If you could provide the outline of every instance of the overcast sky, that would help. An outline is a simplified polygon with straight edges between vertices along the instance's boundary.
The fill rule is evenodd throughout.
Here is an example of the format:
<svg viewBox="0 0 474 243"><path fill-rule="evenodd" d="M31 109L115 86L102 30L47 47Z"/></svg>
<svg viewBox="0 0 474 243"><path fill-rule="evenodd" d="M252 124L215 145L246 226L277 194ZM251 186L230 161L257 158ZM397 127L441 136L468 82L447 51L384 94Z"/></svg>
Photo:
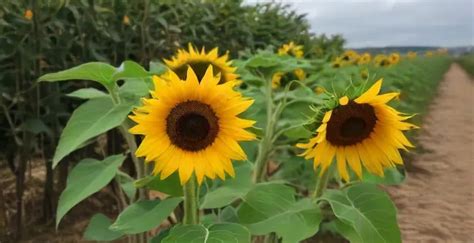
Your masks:
<svg viewBox="0 0 474 243"><path fill-rule="evenodd" d="M448 47L474 45L474 0L277 0L277 2L290 3L298 13L306 13L313 33L341 34L346 38L348 47L385 46L413 45L444 46ZM268 2L272 0L244 0L251 5L259 2Z"/></svg>

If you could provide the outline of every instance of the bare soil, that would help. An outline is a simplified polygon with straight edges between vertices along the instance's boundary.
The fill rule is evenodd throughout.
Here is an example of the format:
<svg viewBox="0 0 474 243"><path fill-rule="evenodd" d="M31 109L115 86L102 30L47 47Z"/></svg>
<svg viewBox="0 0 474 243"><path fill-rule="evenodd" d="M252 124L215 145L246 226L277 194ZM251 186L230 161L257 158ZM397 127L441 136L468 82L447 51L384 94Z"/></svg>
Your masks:
<svg viewBox="0 0 474 243"><path fill-rule="evenodd" d="M474 133L473 120L474 109L473 90L474 82L460 66L453 63L439 87L438 96L431 105L428 114L424 119L422 130L418 140L424 152L415 156L406 182L402 186L387 188L399 210L399 222L402 232L403 242L474 242L474 182L473 137Z"/></svg>

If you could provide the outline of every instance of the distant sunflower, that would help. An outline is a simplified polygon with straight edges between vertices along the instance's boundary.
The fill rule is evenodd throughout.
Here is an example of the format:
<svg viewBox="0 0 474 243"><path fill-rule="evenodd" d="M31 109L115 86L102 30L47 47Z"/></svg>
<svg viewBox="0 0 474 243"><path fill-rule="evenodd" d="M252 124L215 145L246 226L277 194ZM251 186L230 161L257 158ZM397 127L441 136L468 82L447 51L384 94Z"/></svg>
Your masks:
<svg viewBox="0 0 474 243"><path fill-rule="evenodd" d="M284 44L283 46L278 49L278 55L282 56L285 55L289 55L299 59L299 58L303 58L304 53L302 45L297 45L293 42L289 42L288 44ZM294 74L299 81L303 80L306 78L306 74L303 69L299 68L293 71Z"/></svg>
<svg viewBox="0 0 474 243"><path fill-rule="evenodd" d="M342 61L348 63L353 64L357 62L359 58L359 54L356 51L352 50L346 50L341 57Z"/></svg>
<svg viewBox="0 0 474 243"><path fill-rule="evenodd" d="M366 53L362 54L359 58L357 62L357 64L362 65L370 63L371 59L371 54L369 53Z"/></svg>
<svg viewBox="0 0 474 243"><path fill-rule="evenodd" d="M327 170L335 158L337 162L337 168L342 180L349 181L349 176L346 162L360 179L362 175L362 165L370 172L379 176L384 176L384 168L392 167L403 162L398 149L406 149L413 146L404 135L403 131L417 127L405 121L408 117L387 105L389 101L398 96L398 93L390 93L378 95L383 81L379 80L364 93L352 101L346 96L340 98L338 106L326 112L317 131L317 136L309 140L308 144L296 144L306 151L301 155L308 159L313 158L315 169L321 166L321 173Z"/></svg>
<svg viewBox="0 0 474 243"><path fill-rule="evenodd" d="M196 176L198 183L202 183L204 176L213 179L217 176L224 180L226 173L233 177L234 171L231 160L246 160L246 155L237 142L255 140L255 135L245 130L253 125L254 121L242 119L237 116L249 108L254 100L244 98L241 94L233 89L234 82L219 84L220 79L219 75L214 76L213 66L210 65L200 80L191 67L187 69L186 80L182 81L174 72L170 72L167 80L154 76L155 89L151 92L152 98L143 100L144 105L136 109L130 118L138 124L129 131L134 134L140 134L145 136L136 153L140 157L145 157L146 162L155 161L153 173L160 174L162 179L166 178L178 170L181 183L186 183L194 172Z"/></svg>
<svg viewBox="0 0 474 243"><path fill-rule="evenodd" d="M202 79L209 65L213 65L214 75L221 73L219 83L223 83L237 80L238 76L235 72L236 68L232 66L229 60L228 54L221 56L218 55L218 48L213 49L207 53L203 47L200 51L190 44L188 46L188 50L183 49L179 49L176 55L171 58L171 60L163 60L172 72L176 73L181 80L186 80L186 76L188 67L192 68L200 80ZM170 73L168 72L165 76Z"/></svg>
<svg viewBox="0 0 474 243"><path fill-rule="evenodd" d="M366 80L369 76L369 70L366 68L365 68L360 71L360 75L363 80Z"/></svg>
<svg viewBox="0 0 474 243"><path fill-rule="evenodd" d="M396 53L391 53L389 57L390 64L394 65L395 64L399 63L401 59L400 54L395 52Z"/></svg>
<svg viewBox="0 0 474 243"><path fill-rule="evenodd" d="M411 51L410 50L407 54L407 56L409 59L413 59L417 57L417 52Z"/></svg>
<svg viewBox="0 0 474 243"><path fill-rule="evenodd" d="M336 57L332 63L331 61L331 67L336 68L340 68L342 67L344 63L340 57Z"/></svg>
<svg viewBox="0 0 474 243"><path fill-rule="evenodd" d="M426 51L425 54L426 57L432 57L434 54L434 52L432 51Z"/></svg>
<svg viewBox="0 0 474 243"><path fill-rule="evenodd" d="M374 59L374 62L376 66L385 67L387 67L391 65L390 59L385 55L381 54L377 55L376 55Z"/></svg>
<svg viewBox="0 0 474 243"><path fill-rule="evenodd" d="M281 86L281 80L284 74L283 72L277 72L273 74L272 79L272 88L275 89Z"/></svg>

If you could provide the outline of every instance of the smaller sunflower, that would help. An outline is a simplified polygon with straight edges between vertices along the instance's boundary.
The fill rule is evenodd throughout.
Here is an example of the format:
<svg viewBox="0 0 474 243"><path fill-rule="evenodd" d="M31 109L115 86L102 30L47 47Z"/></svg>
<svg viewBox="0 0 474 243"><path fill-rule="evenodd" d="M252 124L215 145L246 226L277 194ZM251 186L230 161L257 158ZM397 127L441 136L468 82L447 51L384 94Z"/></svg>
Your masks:
<svg viewBox="0 0 474 243"><path fill-rule="evenodd" d="M398 64L400 62L401 58L399 53L391 53L389 57L390 64L393 65Z"/></svg>
<svg viewBox="0 0 474 243"><path fill-rule="evenodd" d="M386 67L390 66L391 64L390 60L387 56L382 54L379 54L375 56L374 61L375 66Z"/></svg>
<svg viewBox="0 0 474 243"><path fill-rule="evenodd" d="M304 54L302 45L297 45L293 42L292 41L287 44L285 44L280 48L278 50L278 55L291 55L297 58L302 58Z"/></svg>
<svg viewBox="0 0 474 243"><path fill-rule="evenodd" d="M275 89L279 87L280 87L281 83L281 80L284 74L283 72L277 72L273 74L272 79L272 88Z"/></svg>
<svg viewBox="0 0 474 243"><path fill-rule="evenodd" d="M33 11L31 9L27 9L24 13L24 18L28 20L29 21L31 21L33 17Z"/></svg>
<svg viewBox="0 0 474 243"><path fill-rule="evenodd" d="M341 57L336 57L332 63L331 61L331 67L336 68L341 68L344 64L344 63Z"/></svg>
<svg viewBox="0 0 474 243"><path fill-rule="evenodd" d="M365 68L360 71L360 75L363 80L367 80L367 79L369 76L369 70L366 68Z"/></svg>
<svg viewBox="0 0 474 243"><path fill-rule="evenodd" d="M200 185L205 177L213 179L217 176L224 180L226 174L235 176L232 160L245 160L247 156L237 142L254 140L257 136L245 130L253 125L254 121L239 118L238 115L248 109L254 100L244 98L241 94L233 89L235 84L231 81L220 85L220 75L214 76L213 66L210 65L200 80L191 67L188 67L185 81L174 72L170 72L168 79L154 77L155 88L150 99L143 99L143 106L134 110L134 115L129 117L138 124L129 130L133 134L145 135L143 140L136 152L137 157L145 157L146 162L154 161L155 166L152 174L160 174L163 180L178 170L181 184L185 184L194 172Z"/></svg>
<svg viewBox="0 0 474 243"><path fill-rule="evenodd" d="M359 58L357 62L357 64L362 65L364 65L370 63L371 59L371 54L366 52L367 53L362 54Z"/></svg>
<svg viewBox="0 0 474 243"><path fill-rule="evenodd" d="M199 52L192 44L188 44L188 50L183 49L179 49L176 55L169 60L165 59L164 61L171 71L175 73L182 80L186 80L186 78L188 67L192 68L200 81L202 79L209 65L212 65L214 71L214 75L221 73L219 83L224 83L238 80L238 75L235 73L236 69L228 59L229 59L228 53L222 56L218 56L218 48L214 48L208 54L203 47ZM170 75L168 71L164 76Z"/></svg>
<svg viewBox="0 0 474 243"><path fill-rule="evenodd" d="M426 57L430 57L434 56L434 52L432 51L426 51L425 54Z"/></svg>
<svg viewBox="0 0 474 243"><path fill-rule="evenodd" d="M407 56L409 59L413 59L417 57L417 52L411 51L410 50L407 54Z"/></svg>
<svg viewBox="0 0 474 243"><path fill-rule="evenodd" d="M358 177L362 178L362 167L366 168L370 173L380 176L384 176L384 168L392 167L403 164L399 151L413 146L402 132L417 127L405 121L412 116L406 116L388 105L387 103L399 95L399 93L388 93L379 95L383 80L379 80L362 95L354 99L350 99L346 96L340 98L337 106L325 112L316 131L317 135L305 144L297 144L298 147L306 150L300 155L313 160L315 170L320 167L322 175L336 159L338 173L345 182L350 180L347 165L353 170Z"/></svg>
<svg viewBox="0 0 474 243"><path fill-rule="evenodd" d="M341 57L342 61L343 61L347 63L353 64L357 62L360 56L359 55L356 51L352 50L346 50Z"/></svg>

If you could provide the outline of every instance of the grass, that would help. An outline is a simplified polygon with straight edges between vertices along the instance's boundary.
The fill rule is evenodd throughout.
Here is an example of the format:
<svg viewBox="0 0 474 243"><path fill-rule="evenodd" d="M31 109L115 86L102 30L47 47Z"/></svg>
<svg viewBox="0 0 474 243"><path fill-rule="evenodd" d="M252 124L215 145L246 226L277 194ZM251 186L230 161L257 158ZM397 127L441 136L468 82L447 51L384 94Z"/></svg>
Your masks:
<svg viewBox="0 0 474 243"><path fill-rule="evenodd" d="M474 77L474 53L470 53L462 56L458 58L457 62L469 73L471 77Z"/></svg>

